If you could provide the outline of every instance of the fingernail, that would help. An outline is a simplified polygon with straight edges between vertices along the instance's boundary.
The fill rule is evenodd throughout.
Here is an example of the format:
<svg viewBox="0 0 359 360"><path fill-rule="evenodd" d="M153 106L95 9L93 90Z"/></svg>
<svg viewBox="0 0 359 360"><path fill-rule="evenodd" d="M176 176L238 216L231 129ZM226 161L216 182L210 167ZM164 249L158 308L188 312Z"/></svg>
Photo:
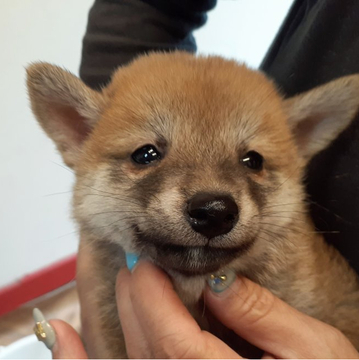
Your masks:
<svg viewBox="0 0 359 360"><path fill-rule="evenodd" d="M132 253L126 253L126 263L129 270L132 271L136 264L137 264L138 260L138 256L136 254Z"/></svg>
<svg viewBox="0 0 359 360"><path fill-rule="evenodd" d="M226 271L214 273L215 274L211 274L207 280L207 282L211 290L215 293L221 293L230 287L232 283L236 280L236 274L231 270L226 270Z"/></svg>
<svg viewBox="0 0 359 360"><path fill-rule="evenodd" d="M39 341L43 342L46 346L47 348L51 350L54 345L56 340L56 336L55 332L52 327L46 320L44 316L40 310L34 307L33 312L33 317L35 321L35 327L33 328L34 332L37 337Z"/></svg>

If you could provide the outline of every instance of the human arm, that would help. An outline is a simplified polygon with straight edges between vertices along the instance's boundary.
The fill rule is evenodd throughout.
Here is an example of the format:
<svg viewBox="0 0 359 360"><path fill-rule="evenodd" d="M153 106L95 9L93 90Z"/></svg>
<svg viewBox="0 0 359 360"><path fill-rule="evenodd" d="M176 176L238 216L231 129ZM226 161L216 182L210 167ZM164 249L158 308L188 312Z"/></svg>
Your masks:
<svg viewBox="0 0 359 360"><path fill-rule="evenodd" d="M85 83L91 87L98 89L109 81L114 69L129 62L138 56L151 51L167 51L182 50L192 52L196 52L196 44L192 32L203 25L206 21L207 17L206 13L215 7L217 0L119 0L115 1L107 0L96 0L89 14L87 29L83 41L82 60L80 70L80 76Z"/></svg>

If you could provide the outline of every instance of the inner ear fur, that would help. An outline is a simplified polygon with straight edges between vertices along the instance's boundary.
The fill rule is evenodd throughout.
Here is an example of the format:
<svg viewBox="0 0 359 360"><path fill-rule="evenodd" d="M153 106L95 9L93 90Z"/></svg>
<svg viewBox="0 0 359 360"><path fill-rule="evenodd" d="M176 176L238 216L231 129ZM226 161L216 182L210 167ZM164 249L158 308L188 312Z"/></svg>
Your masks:
<svg viewBox="0 0 359 360"><path fill-rule="evenodd" d="M45 63L37 63L30 65L27 69L27 86L32 110L39 123L48 135L55 143L63 158L66 164L71 167L75 167L82 144L100 117L105 104L105 96L101 93L93 90L86 86L79 78L67 71L59 67Z"/></svg>
<svg viewBox="0 0 359 360"><path fill-rule="evenodd" d="M297 144L300 155L307 161L319 152L327 147L341 132L348 127L354 118L359 108L359 75L352 75L340 78L284 101L285 109L288 116L289 125L292 131L295 140Z"/></svg>

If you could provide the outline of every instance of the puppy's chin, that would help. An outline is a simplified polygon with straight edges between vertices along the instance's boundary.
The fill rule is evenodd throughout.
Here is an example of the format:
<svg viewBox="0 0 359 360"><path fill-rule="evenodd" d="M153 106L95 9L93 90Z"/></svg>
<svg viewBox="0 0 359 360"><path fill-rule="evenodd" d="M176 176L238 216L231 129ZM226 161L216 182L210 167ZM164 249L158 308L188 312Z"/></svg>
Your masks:
<svg viewBox="0 0 359 360"><path fill-rule="evenodd" d="M182 302L189 308L196 307L202 295L206 285L207 276L203 275L197 276L191 276L183 275L177 271L169 270L167 271L171 278L173 283L174 288Z"/></svg>
<svg viewBox="0 0 359 360"><path fill-rule="evenodd" d="M160 266L173 273L178 273L185 277L195 277L207 275L217 271L221 268L229 263L234 259L239 256L242 251L242 247L219 248L208 246L187 246L173 245L168 243L166 244L156 245L156 249L155 262Z"/></svg>
<svg viewBox="0 0 359 360"><path fill-rule="evenodd" d="M209 244L202 246L187 246L175 244L175 241L172 242L159 236L150 236L138 231L135 238L135 243L141 250L141 256L147 257L171 276L176 291L183 302L187 306L191 306L198 303L205 288L207 278L212 274L218 271L225 269L231 262L245 253L251 248L255 240L254 238L243 240L240 245L228 247L216 247Z"/></svg>
<svg viewBox="0 0 359 360"><path fill-rule="evenodd" d="M136 242L141 247L143 255L147 256L155 263L166 271L175 274L181 275L181 277L194 278L196 277L207 276L230 264L231 262L245 253L251 248L254 242L254 238L243 241L240 245L224 247L213 246L209 243L202 246L178 245L178 243L164 240L159 237L147 236L144 233L137 235Z"/></svg>

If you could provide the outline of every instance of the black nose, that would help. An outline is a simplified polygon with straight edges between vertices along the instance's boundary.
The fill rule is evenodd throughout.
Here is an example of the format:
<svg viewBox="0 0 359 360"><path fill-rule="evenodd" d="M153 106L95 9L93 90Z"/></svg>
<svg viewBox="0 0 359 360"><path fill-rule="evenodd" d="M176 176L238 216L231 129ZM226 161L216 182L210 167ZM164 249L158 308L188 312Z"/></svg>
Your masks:
<svg viewBox="0 0 359 360"><path fill-rule="evenodd" d="M235 202L230 196L207 193L199 193L192 197L188 203L188 220L193 230L200 233L209 239L230 232L238 221L239 213L238 207Z"/></svg>

